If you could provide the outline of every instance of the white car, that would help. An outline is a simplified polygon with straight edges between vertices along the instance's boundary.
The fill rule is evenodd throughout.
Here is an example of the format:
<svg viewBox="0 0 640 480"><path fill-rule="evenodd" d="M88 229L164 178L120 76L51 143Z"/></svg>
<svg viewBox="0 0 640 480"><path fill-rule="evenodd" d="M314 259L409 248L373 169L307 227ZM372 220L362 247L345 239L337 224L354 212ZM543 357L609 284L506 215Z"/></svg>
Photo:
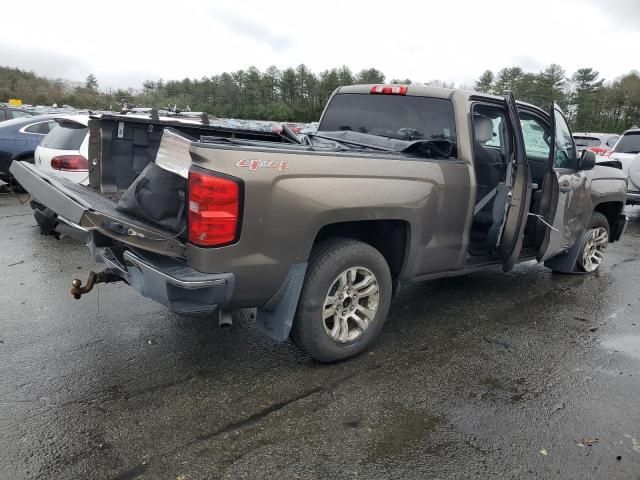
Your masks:
<svg viewBox="0 0 640 480"><path fill-rule="evenodd" d="M627 203L636 205L640 204L640 153L628 162L628 170L625 171L628 175L628 180ZM625 170L624 165L622 170Z"/></svg>
<svg viewBox="0 0 640 480"><path fill-rule="evenodd" d="M75 183L89 185L88 151L89 141L88 115L65 115L54 118L58 125L49 132L34 152L34 161L35 167L55 176L63 177ZM62 217L60 217L34 199L30 202L42 234L48 235L52 234L59 238L63 236L69 236L81 241L86 239L86 230Z"/></svg>
<svg viewBox="0 0 640 480"><path fill-rule="evenodd" d="M35 167L58 177L64 177L76 183L87 185L89 181L88 154L89 134L88 122L89 115L66 115L55 118L58 124L42 141L35 151L34 156Z"/></svg>
<svg viewBox="0 0 640 480"><path fill-rule="evenodd" d="M584 149L589 150L594 152L598 156L602 156L610 152L620 138L619 134L596 133L590 132L574 132L572 135L576 146L578 158Z"/></svg>
<svg viewBox="0 0 640 480"><path fill-rule="evenodd" d="M615 160L620 162L623 172L628 175L628 182L627 203L632 204L640 204L640 128L634 128L625 131L615 145L612 151L605 154L604 157L598 157L598 162Z"/></svg>

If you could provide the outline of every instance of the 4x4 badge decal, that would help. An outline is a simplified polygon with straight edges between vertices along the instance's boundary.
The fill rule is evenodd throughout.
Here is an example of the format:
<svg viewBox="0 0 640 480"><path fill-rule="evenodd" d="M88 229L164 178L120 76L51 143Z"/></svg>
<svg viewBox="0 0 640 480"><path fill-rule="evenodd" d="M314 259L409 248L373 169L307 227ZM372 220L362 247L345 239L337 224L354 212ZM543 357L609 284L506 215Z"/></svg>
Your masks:
<svg viewBox="0 0 640 480"><path fill-rule="evenodd" d="M236 167L244 167L250 170L255 171L260 168L271 168L278 169L278 171L284 171L290 168L286 161L280 161L251 159L249 160L241 160L236 163Z"/></svg>

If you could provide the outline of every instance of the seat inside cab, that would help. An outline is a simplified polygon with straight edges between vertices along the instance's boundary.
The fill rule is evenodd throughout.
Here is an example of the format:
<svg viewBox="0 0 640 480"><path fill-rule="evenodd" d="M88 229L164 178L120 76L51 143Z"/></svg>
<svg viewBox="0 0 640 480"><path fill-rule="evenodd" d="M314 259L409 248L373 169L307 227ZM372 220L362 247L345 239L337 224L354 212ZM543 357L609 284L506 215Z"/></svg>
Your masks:
<svg viewBox="0 0 640 480"><path fill-rule="evenodd" d="M490 105L475 105L472 113L474 165L477 185L474 214L470 235L469 254L473 256L491 256L495 251L507 201L508 189L505 185L508 162L512 155L513 140L503 107ZM550 127L540 117L521 111L521 124L533 187L530 211L535 214L541 209L542 187L548 170L548 161L550 149ZM525 234L524 246L538 244L534 237L540 237L539 223L533 216L528 219Z"/></svg>
<svg viewBox="0 0 640 480"><path fill-rule="evenodd" d="M469 253L475 256L488 255L494 252L504 211L505 196L508 192L503 188L511 143L504 110L498 107L482 105L476 105L472 113L473 129L473 142L474 166L477 187L474 216L471 229Z"/></svg>

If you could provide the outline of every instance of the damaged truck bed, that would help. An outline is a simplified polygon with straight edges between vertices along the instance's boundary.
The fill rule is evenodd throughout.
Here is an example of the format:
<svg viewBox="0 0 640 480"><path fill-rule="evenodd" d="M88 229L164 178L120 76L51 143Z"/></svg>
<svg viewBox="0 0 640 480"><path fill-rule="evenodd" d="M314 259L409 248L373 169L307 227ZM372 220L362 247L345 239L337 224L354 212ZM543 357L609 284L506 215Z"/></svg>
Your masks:
<svg viewBox="0 0 640 480"><path fill-rule="evenodd" d="M338 88L328 103L316 133L301 137L285 128L280 133L213 130L205 126L163 123L107 114L90 120L90 187L85 187L42 173L29 164L14 161L10 172L42 207L88 233L88 244L96 260L106 265L103 273L91 276L91 282L125 281L142 294L182 313L217 312L221 321L228 321L231 308L258 307L257 325L280 342L289 338L319 361L333 361L355 355L371 344L382 329L393 294L401 283L462 274L488 268L510 269L518 262L537 259L556 271L590 274L600 266L607 246L619 238L627 222L622 212L627 182L620 170L597 166L589 151L578 158L561 111L553 105L549 112L515 101L510 93L501 98L463 91L418 86L366 85ZM161 146L170 134L185 137L170 148ZM91 288L75 282L72 293L79 297Z"/></svg>

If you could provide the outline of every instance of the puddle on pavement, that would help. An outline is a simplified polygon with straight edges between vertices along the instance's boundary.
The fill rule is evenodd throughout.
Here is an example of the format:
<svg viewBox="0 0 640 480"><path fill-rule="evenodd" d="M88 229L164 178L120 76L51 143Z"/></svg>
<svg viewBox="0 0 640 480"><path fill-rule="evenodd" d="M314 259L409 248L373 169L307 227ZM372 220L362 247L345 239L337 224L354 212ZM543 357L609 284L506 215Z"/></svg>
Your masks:
<svg viewBox="0 0 640 480"><path fill-rule="evenodd" d="M370 449L367 461L374 462L387 458L392 458L399 454L416 443L429 431L433 430L445 420L442 417L425 415L418 411L411 410L399 405L394 405L392 409L396 410L390 415L381 419L377 426L378 432L377 439Z"/></svg>
<svg viewBox="0 0 640 480"><path fill-rule="evenodd" d="M640 336L636 335L618 335L616 336L609 336L602 341L602 347L610 351L615 351L623 353L640 360Z"/></svg>

